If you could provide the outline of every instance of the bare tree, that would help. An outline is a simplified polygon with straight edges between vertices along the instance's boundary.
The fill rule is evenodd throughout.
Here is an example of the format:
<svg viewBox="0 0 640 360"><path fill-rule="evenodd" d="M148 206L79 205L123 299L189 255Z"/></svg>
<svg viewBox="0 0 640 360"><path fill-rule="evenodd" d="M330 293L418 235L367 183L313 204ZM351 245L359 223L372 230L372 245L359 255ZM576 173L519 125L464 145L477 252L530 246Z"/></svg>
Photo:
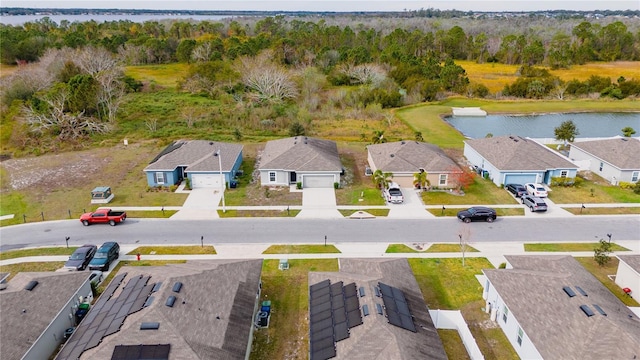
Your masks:
<svg viewBox="0 0 640 360"><path fill-rule="evenodd" d="M245 58L241 59L241 66L242 80L245 85L254 91L254 98L259 101L279 102L288 99L294 98L299 94L295 84L288 73L282 68L274 64L270 60L270 52L266 52L254 58Z"/></svg>
<svg viewBox="0 0 640 360"><path fill-rule="evenodd" d="M385 69L381 66L377 64L371 63L367 64L360 64L355 66L347 64L348 65L343 65L340 69L341 72L353 79L360 84L369 84L377 88L387 77L387 73Z"/></svg>
<svg viewBox="0 0 640 360"><path fill-rule="evenodd" d="M194 61L199 62L204 62L209 61L213 52L213 47L211 42L203 42L195 47L193 50L191 57Z"/></svg>
<svg viewBox="0 0 640 360"><path fill-rule="evenodd" d="M96 78L101 87L100 91L98 93L97 101L98 105L102 105L104 108L106 113L105 115L109 122L114 122L115 120L116 114L122 102L126 92L124 83L119 79L123 76L118 67L114 69L108 70L100 73Z"/></svg>
<svg viewBox="0 0 640 360"><path fill-rule="evenodd" d="M146 127L148 128L150 132L154 132L157 130L157 126L158 120L155 118L149 118L151 119L147 119L145 122Z"/></svg>
<svg viewBox="0 0 640 360"><path fill-rule="evenodd" d="M112 70L118 66L118 61L109 51L103 48L87 46L81 49L77 54L74 59L75 64L84 71L95 77L97 74L111 70Z"/></svg>
<svg viewBox="0 0 640 360"><path fill-rule="evenodd" d="M192 128L195 123L202 118L202 113L191 107L186 107L188 108L184 108L181 112L182 117L184 118L188 128Z"/></svg>
<svg viewBox="0 0 640 360"><path fill-rule="evenodd" d="M462 265L464 268L465 264L465 256L466 252L468 249L468 244L472 234L471 232L471 228L468 223L467 225L466 223L461 225L458 231L459 243L462 254Z"/></svg>

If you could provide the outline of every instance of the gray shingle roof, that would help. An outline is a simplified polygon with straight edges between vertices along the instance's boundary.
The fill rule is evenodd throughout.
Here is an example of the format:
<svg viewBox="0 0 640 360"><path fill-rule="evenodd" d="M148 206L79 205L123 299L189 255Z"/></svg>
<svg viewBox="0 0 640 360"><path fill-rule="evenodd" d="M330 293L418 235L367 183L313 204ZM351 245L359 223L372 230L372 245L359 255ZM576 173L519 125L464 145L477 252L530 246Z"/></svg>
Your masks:
<svg viewBox="0 0 640 360"><path fill-rule="evenodd" d="M154 267L123 267L120 272L128 272L127 279L140 275L151 276L149 283L163 282L158 292L151 293L154 299L150 306L128 316L119 331L102 339L102 343L97 347L84 352L80 359L109 359L116 345L161 344L171 344L171 359L244 359L250 339L250 330L253 325L253 312L261 276L262 260L255 260L223 260L189 261L185 263ZM141 322L156 322L160 324L158 330L140 330ZM166 306L165 302L170 295L174 295L177 299L173 307ZM184 283L179 293L172 292L173 284L178 281Z"/></svg>
<svg viewBox="0 0 640 360"><path fill-rule="evenodd" d="M8 284L7 289L0 291L0 353L3 360L21 359L35 341L49 325L72 297L89 277L89 272L75 272L49 273L18 273ZM32 280L38 281L38 285L31 291L24 290L24 286Z"/></svg>
<svg viewBox="0 0 640 360"><path fill-rule="evenodd" d="M617 255L617 257L623 261L628 265L634 270L640 274L640 255Z"/></svg>
<svg viewBox="0 0 640 360"><path fill-rule="evenodd" d="M204 140L180 140L171 144L163 151L168 151L146 167L144 171L171 171L180 166L187 166L186 171L212 172L216 172L220 171L218 158L214 155L219 148L222 156L222 171L227 172L231 170L243 148L243 145L230 143L208 141Z"/></svg>
<svg viewBox="0 0 640 360"><path fill-rule="evenodd" d="M359 298L360 306L367 304L371 315L363 316L363 324L350 329L350 337L336 343L337 354L336 359L365 360L380 360L393 359L402 360L425 359L447 359L444 348L430 316L422 294L411 269L406 259L344 259L340 260L340 272L309 272L309 284L315 284L328 278L332 283L342 281L346 284L355 282L357 288L365 287L365 296ZM383 304L382 298L376 297L373 288L379 281L403 291L415 322L417 333L389 324L385 316L377 314L375 304Z"/></svg>
<svg viewBox="0 0 640 360"><path fill-rule="evenodd" d="M412 141L400 141L390 143L376 144L367 146L368 151L374 163L375 168L387 172L405 172L414 173L423 168L427 173L436 172L459 171L460 169L455 162L446 155L438 146L422 142Z"/></svg>
<svg viewBox="0 0 640 360"><path fill-rule="evenodd" d="M468 146L470 146L488 161L500 170L520 170L543 171L550 169L577 169L576 165L542 145L533 140L524 138L519 136L501 136L497 137L464 140Z"/></svg>
<svg viewBox="0 0 640 360"><path fill-rule="evenodd" d="M342 167L339 156L336 143L329 140L299 136L269 141L266 145L261 158L260 170L278 170L301 171L341 171Z"/></svg>
<svg viewBox="0 0 640 360"><path fill-rule="evenodd" d="M640 319L571 256L505 256L514 269L500 269L484 270L485 274L502 298L511 312L544 359L629 359L640 355ZM588 317L580 309L580 305L588 305L596 315ZM562 290L566 286L572 287L577 296L570 297ZM606 312L607 316L601 315L591 304L597 304ZM584 297L575 289L577 285L589 295Z"/></svg>
<svg viewBox="0 0 640 360"><path fill-rule="evenodd" d="M589 141L572 143L572 147L580 149L621 169L635 170L640 169L640 139L632 138L615 138L609 139Z"/></svg>

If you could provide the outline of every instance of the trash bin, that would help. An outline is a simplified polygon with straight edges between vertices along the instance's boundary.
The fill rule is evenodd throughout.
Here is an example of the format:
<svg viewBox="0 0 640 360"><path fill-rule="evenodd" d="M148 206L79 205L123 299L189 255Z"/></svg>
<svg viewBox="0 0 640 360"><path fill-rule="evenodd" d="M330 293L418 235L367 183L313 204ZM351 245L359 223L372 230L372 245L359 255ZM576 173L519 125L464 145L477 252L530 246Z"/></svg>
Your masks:
<svg viewBox="0 0 640 360"><path fill-rule="evenodd" d="M236 188L238 184L239 183L235 180L231 180L229 184L229 187L232 188Z"/></svg>

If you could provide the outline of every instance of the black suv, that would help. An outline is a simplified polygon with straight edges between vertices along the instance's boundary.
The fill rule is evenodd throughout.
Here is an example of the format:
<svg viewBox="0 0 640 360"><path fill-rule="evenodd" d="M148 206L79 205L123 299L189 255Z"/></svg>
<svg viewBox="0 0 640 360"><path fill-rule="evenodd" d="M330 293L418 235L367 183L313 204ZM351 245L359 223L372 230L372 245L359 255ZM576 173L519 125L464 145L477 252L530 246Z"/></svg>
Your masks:
<svg viewBox="0 0 640 360"><path fill-rule="evenodd" d="M493 222L497 217L496 210L486 207L472 207L468 209L457 212L457 217L461 220L466 223L473 221L480 221Z"/></svg>
<svg viewBox="0 0 640 360"><path fill-rule="evenodd" d="M527 190L526 189L523 185L519 184L506 184L505 189L512 193L516 198L520 198L523 195L527 194Z"/></svg>
<svg viewBox="0 0 640 360"><path fill-rule="evenodd" d="M120 248L118 242L105 242L97 251L92 260L90 261L89 266L90 270L96 270L107 271L109 268L112 261L119 258L119 254Z"/></svg>

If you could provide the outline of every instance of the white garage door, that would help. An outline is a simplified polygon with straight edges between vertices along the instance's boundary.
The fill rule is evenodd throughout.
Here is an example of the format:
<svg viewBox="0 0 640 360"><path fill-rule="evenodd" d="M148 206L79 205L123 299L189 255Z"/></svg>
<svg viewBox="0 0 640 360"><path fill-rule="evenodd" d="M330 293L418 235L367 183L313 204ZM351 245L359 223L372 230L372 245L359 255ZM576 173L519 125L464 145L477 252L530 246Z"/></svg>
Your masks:
<svg viewBox="0 0 640 360"><path fill-rule="evenodd" d="M191 184L192 188L221 188L221 183L220 179L221 179L220 175L216 174L193 174L191 178L193 183Z"/></svg>
<svg viewBox="0 0 640 360"><path fill-rule="evenodd" d="M303 177L303 188L332 188L334 181L334 176L330 175L307 175Z"/></svg>

